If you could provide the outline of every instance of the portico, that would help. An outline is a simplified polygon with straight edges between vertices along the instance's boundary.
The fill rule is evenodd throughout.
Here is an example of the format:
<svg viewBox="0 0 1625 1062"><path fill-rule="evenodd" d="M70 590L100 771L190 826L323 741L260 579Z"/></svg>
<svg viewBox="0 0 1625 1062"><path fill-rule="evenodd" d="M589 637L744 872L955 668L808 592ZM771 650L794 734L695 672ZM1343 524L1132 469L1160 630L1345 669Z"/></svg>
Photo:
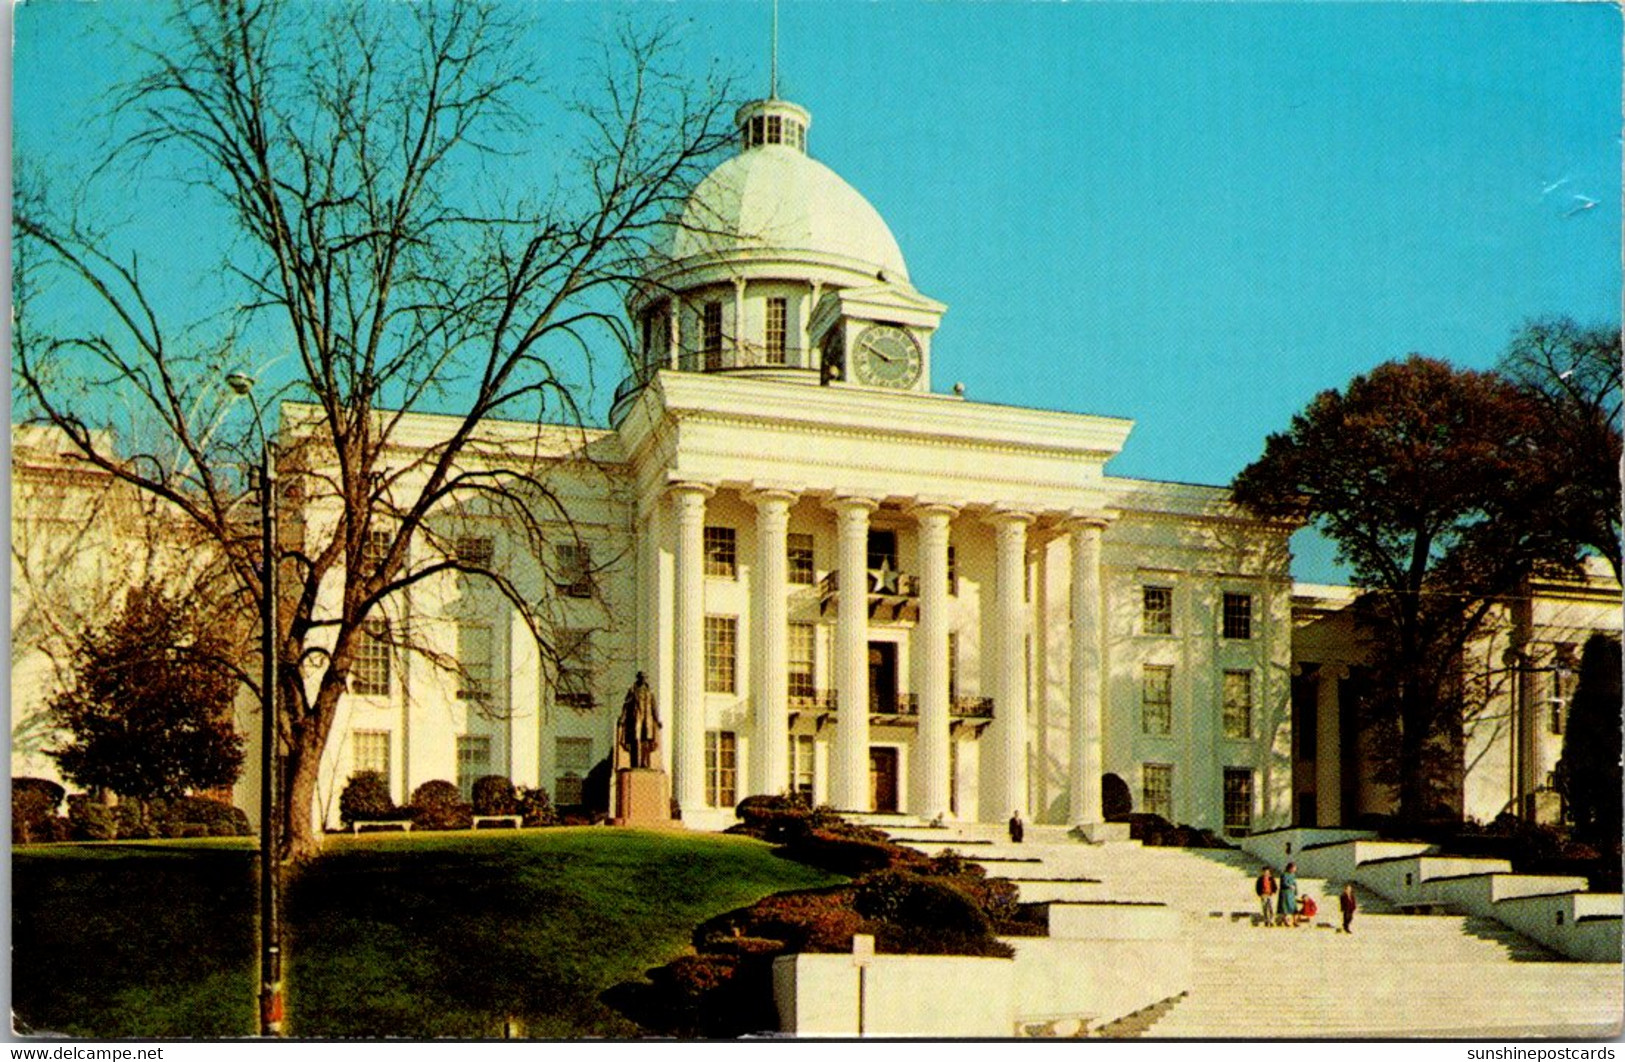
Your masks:
<svg viewBox="0 0 1625 1062"><path fill-rule="evenodd" d="M1073 745L1094 751L1094 766L1073 821L1098 821L1100 699L1100 531L1107 521L1098 485L1100 467L1127 434L1127 421L978 405L949 395L891 395L888 428L877 430L841 389L660 371L620 426L629 435L649 543L638 551L638 577L659 617L670 617L670 649L658 635L641 639L640 667L670 693L674 790L686 821L702 821L752 793L784 793L810 781L814 797L844 810L874 810L876 786L897 787L898 810L926 817L1003 818L1015 809L1031 817L1029 771L1035 740L1029 718L1029 646L1065 617L1037 615L1031 590L1035 549L1068 540L1070 592L1058 599L1080 617L1068 644L1084 647L1070 701L1080 726ZM736 457L753 453L759 477L741 478ZM879 778L891 763L872 749L896 749L898 777ZM1008 441L990 462L989 436ZM1015 416L1027 422L1017 431L995 421ZM726 786L727 758L732 757L734 787Z"/></svg>

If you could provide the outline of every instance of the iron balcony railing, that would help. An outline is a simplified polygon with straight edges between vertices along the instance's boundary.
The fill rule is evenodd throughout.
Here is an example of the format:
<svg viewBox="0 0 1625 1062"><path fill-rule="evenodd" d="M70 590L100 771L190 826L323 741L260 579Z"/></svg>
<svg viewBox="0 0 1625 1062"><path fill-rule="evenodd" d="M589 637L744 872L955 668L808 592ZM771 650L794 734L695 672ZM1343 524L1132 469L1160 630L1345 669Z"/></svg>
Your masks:
<svg viewBox="0 0 1625 1062"><path fill-rule="evenodd" d="M955 718L968 719L992 719L994 715L994 698L983 696L963 696L951 698L950 707L950 715Z"/></svg>
<svg viewBox="0 0 1625 1062"><path fill-rule="evenodd" d="M796 712L834 712L838 707L838 691L831 689L801 689L789 691L787 702L789 710ZM915 693L897 693L886 699L871 690L870 711L873 716L918 718L919 713L919 696ZM960 720L991 720L994 715L994 699L986 696L958 696L950 698L949 711L950 718Z"/></svg>

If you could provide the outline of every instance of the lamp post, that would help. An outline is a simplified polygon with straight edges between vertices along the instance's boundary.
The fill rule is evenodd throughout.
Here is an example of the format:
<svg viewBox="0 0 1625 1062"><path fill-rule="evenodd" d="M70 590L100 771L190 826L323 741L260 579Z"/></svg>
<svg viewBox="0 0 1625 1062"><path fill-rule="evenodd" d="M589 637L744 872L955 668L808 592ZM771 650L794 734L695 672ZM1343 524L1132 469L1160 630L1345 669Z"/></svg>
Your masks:
<svg viewBox="0 0 1625 1062"><path fill-rule="evenodd" d="M254 378L235 372L226 378L233 392L250 400L261 442L261 458L258 475L261 527L262 592L261 605L262 700L260 846L260 1035L268 1037L281 1036L283 1015L279 894L280 890L276 811L278 779L277 636L276 489L274 447L264 433L261 411L252 394Z"/></svg>

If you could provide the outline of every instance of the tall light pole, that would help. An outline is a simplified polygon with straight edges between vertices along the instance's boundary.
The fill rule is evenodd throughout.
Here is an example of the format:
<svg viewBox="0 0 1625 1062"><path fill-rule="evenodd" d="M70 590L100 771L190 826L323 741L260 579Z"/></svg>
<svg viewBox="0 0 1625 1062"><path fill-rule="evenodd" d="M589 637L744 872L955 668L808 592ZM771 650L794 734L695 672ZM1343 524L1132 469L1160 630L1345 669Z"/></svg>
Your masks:
<svg viewBox="0 0 1625 1062"><path fill-rule="evenodd" d="M277 690L277 558L275 449L265 434L260 409L252 394L254 378L235 372L226 379L234 392L249 399L262 446L258 479L261 523L262 596L261 603L262 702L260 852L260 1035L268 1037L281 1036L283 1016L279 868L276 807L279 776Z"/></svg>

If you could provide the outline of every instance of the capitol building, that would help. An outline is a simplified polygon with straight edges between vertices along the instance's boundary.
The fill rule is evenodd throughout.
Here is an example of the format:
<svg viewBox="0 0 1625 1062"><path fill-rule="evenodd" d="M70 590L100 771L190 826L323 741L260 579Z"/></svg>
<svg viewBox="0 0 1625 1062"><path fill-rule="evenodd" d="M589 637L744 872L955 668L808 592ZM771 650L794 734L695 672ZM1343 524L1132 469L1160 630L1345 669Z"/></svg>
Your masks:
<svg viewBox="0 0 1625 1062"><path fill-rule="evenodd" d="M1131 439L1131 420L977 402L933 375L932 342L948 308L915 285L897 237L861 194L810 154L812 116L794 103L770 97L739 109L737 150L697 185L627 306L640 349L601 430L493 423L481 445L496 459L532 454L558 509L546 555L538 558L500 512L463 514L440 530L438 546L499 567L545 602L556 629L545 653L510 604L487 586L449 574L385 604L382 623L408 625L455 669L379 644L362 654L329 739L315 815L336 828L342 785L356 770L381 770L399 803L424 781L501 774L575 805L589 770L609 755L623 696L641 672L651 685L664 730L659 753L685 826L722 829L748 794L802 793L834 808L993 823L1012 816L1099 831L1106 789L1126 793L1136 810L1235 835L1290 824L1335 824L1385 799L1357 774L1366 757L1339 697L1361 665L1357 640L1338 619L1350 596L1338 588L1294 588L1288 539L1296 527L1251 517L1220 487L1115 477L1108 466ZM1532 688L1479 734L1471 761L1488 781L1467 788L1467 813L1486 818L1540 788L1558 738L1534 726L1549 697ZM1564 589L1563 609L1521 613L1536 655L1582 642L1585 629L1618 627L1618 589ZM456 421L410 416L398 435L403 448L444 435ZM13 774L51 774L49 761L14 748ZM19 510L27 517L28 447L18 443ZM284 405L281 435L298 435L301 409ZM249 769L239 803L250 807L259 782Z"/></svg>

